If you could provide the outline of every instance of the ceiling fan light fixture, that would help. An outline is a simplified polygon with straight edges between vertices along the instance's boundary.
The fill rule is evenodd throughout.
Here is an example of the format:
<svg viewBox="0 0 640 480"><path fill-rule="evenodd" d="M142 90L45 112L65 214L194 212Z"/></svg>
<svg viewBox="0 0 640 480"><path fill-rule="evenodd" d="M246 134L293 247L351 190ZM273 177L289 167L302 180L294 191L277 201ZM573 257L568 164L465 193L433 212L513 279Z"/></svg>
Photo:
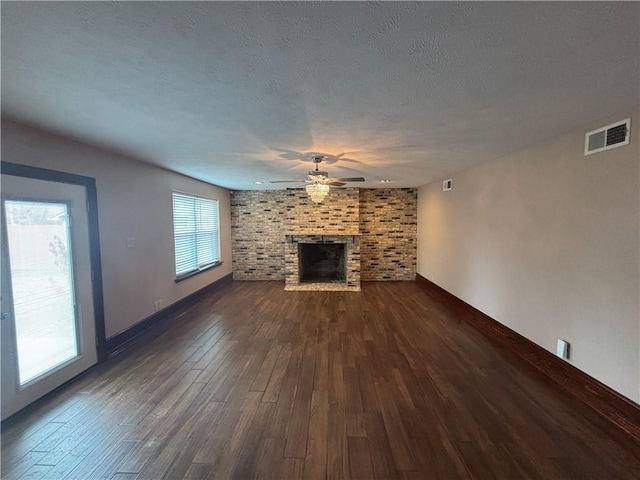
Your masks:
<svg viewBox="0 0 640 480"><path fill-rule="evenodd" d="M328 194L330 189L329 185L324 184L320 183L314 183L306 185L306 191L309 196L314 203L321 203Z"/></svg>

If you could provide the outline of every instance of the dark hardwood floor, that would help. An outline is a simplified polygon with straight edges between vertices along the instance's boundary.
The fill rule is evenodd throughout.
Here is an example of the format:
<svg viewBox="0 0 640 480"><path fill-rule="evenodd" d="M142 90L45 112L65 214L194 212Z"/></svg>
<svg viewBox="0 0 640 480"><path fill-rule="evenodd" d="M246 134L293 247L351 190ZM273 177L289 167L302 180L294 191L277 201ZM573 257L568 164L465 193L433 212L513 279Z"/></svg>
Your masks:
<svg viewBox="0 0 640 480"><path fill-rule="evenodd" d="M263 478L401 479L516 478L555 479L640 479L640 445L620 433L579 402L557 390L523 362L508 355L424 294L414 283L364 283L362 292L284 292L280 282L233 282L158 327L151 336L2 425L2 478L148 479Z"/></svg>

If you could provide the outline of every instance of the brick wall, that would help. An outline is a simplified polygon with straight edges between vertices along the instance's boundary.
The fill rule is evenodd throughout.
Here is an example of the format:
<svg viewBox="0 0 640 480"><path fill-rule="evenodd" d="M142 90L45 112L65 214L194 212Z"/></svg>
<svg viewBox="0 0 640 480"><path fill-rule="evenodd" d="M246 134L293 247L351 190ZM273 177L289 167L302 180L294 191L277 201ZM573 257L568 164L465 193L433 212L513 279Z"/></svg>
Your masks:
<svg viewBox="0 0 640 480"><path fill-rule="evenodd" d="M285 234L331 234L352 235L360 233L361 280L414 280L416 267L417 189L367 189L347 188L332 190L322 204L314 204L303 190L255 191L231 191L233 272L235 280L283 280L285 276Z"/></svg>
<svg viewBox="0 0 640 480"><path fill-rule="evenodd" d="M286 190L286 222L287 233L306 234L332 233L347 234L358 234L359 222L359 196L357 188L345 188L341 189L332 189L322 203L316 204L310 199L305 190Z"/></svg>
<svg viewBox="0 0 640 480"><path fill-rule="evenodd" d="M361 280L365 281L382 280L415 280L416 266L417 210L417 190L413 188L401 189L360 189L359 209L361 273Z"/></svg>
<svg viewBox="0 0 640 480"><path fill-rule="evenodd" d="M283 280L285 264L285 233L284 229L286 213L285 197L286 191L231 191L231 198L232 260L234 280Z"/></svg>

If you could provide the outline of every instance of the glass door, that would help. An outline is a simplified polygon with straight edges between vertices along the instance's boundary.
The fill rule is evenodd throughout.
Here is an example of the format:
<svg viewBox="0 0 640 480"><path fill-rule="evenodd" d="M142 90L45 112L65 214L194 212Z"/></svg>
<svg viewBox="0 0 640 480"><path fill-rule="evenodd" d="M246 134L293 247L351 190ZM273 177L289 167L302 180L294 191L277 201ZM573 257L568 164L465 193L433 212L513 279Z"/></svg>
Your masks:
<svg viewBox="0 0 640 480"><path fill-rule="evenodd" d="M3 419L80 373L96 362L95 332L89 251L89 241L85 189L81 186L2 175L2 402L2 415Z"/></svg>

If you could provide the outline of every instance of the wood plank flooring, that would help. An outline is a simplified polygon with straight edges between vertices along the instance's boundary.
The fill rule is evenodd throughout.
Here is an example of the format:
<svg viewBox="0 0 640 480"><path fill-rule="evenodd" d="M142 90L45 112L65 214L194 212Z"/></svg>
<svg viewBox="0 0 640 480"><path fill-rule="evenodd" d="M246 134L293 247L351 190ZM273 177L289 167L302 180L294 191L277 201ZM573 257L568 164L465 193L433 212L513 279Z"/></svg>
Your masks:
<svg viewBox="0 0 640 480"><path fill-rule="evenodd" d="M146 339L2 425L2 479L301 479L520 479L640 479L640 445L614 429L580 403L557 390L525 364L505 353L434 301L411 282L363 284L362 292L284 292L280 282L233 282L165 322Z"/></svg>

